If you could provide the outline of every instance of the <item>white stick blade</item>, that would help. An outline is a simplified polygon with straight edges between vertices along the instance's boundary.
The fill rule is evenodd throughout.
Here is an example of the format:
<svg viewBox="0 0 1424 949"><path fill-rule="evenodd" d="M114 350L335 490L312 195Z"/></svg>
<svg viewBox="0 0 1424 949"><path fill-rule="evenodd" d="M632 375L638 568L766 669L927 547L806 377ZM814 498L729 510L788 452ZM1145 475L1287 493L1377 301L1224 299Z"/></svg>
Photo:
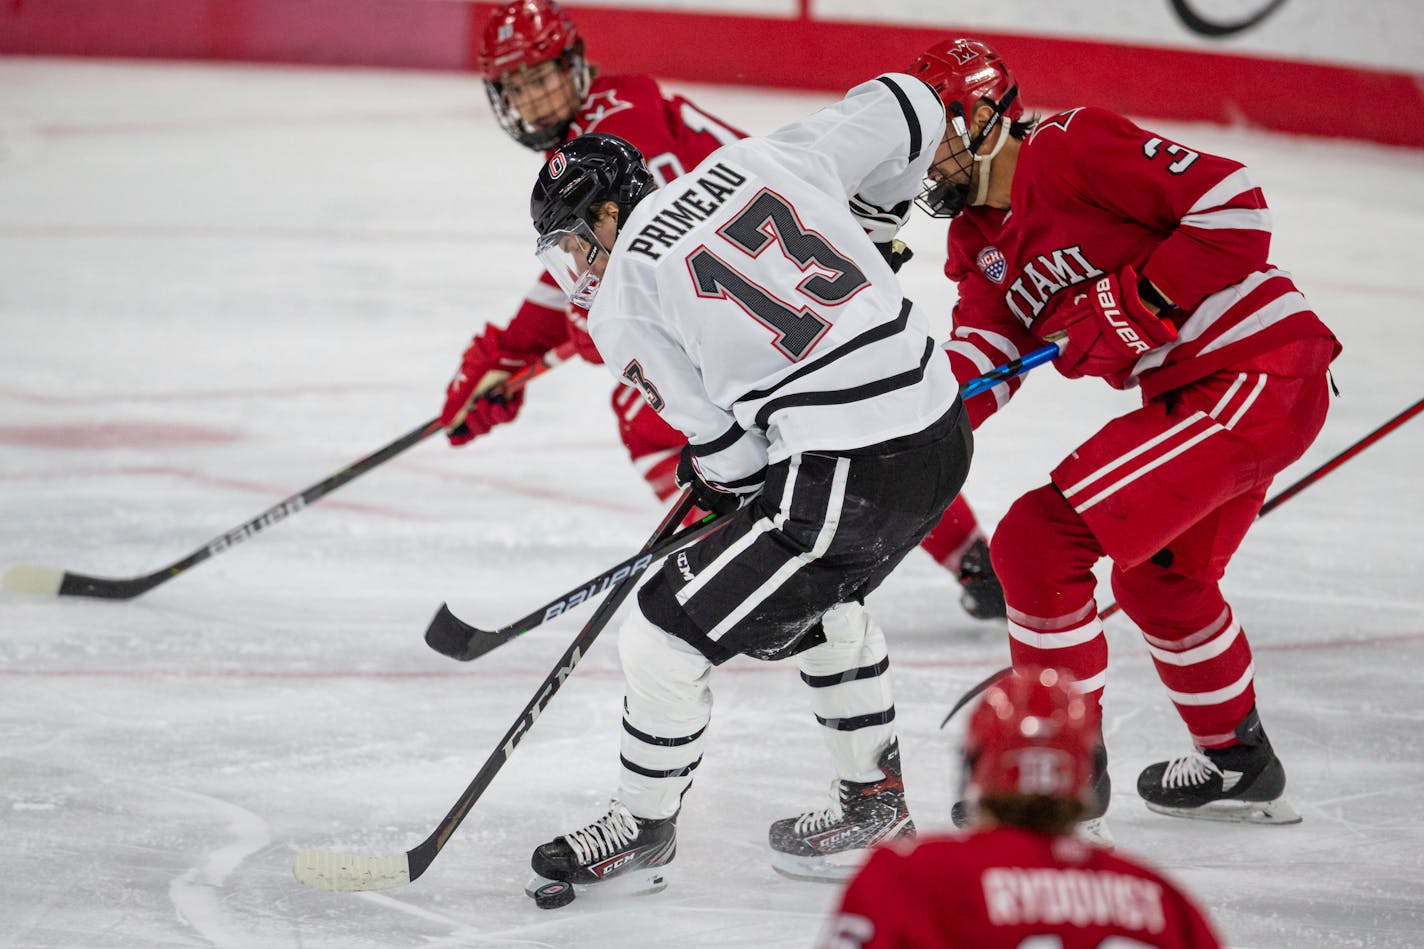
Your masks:
<svg viewBox="0 0 1424 949"><path fill-rule="evenodd" d="M309 887L337 892L352 892L387 889L410 883L409 862L406 854L383 857L372 857L309 849L299 852L294 859L293 874L299 882Z"/></svg>
<svg viewBox="0 0 1424 949"><path fill-rule="evenodd" d="M25 565L15 565L6 570L0 583L4 590L12 592L48 596L58 596L65 571L50 568Z"/></svg>

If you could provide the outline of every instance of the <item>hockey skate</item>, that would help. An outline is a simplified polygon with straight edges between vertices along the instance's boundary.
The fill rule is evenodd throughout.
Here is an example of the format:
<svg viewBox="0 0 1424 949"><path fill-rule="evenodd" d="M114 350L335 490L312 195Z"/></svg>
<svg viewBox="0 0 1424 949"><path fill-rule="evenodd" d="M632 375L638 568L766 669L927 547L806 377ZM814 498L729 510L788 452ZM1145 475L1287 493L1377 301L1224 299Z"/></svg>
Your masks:
<svg viewBox="0 0 1424 949"><path fill-rule="evenodd" d="M1105 815L1109 805L1111 792L1111 779L1107 769L1107 755L1105 745L1100 743L1094 753L1092 784L1092 803L1085 811L1076 829L1077 835L1085 841L1109 849L1114 846L1114 839L1106 821ZM969 827L972 822L968 802L961 800L952 805L950 817L955 827L963 829Z"/></svg>
<svg viewBox="0 0 1424 949"><path fill-rule="evenodd" d="M897 742L892 742L877 762L886 777L874 782L858 783L837 779L831 783L829 806L773 822L769 831L773 869L790 878L822 882L841 882L853 875L865 858L868 848L885 840L914 837L915 829L906 804Z"/></svg>
<svg viewBox="0 0 1424 949"><path fill-rule="evenodd" d="M606 814L585 827L560 836L536 848L530 861L535 875L526 886L526 893L533 898L540 888L554 881L573 884L575 893L580 894L596 884L599 893L625 895L659 892L666 887L665 869L676 854L676 817L652 820L637 818L621 803L615 800Z"/></svg>
<svg viewBox="0 0 1424 949"><path fill-rule="evenodd" d="M986 540L981 537L966 551L961 560L958 579L962 589L959 603L971 618L986 620L1006 618L1006 607L1003 591L991 564L989 546Z"/></svg>
<svg viewBox="0 0 1424 949"><path fill-rule="evenodd" d="M1273 824L1294 824L1303 819L1283 795L1286 780L1283 766L1275 755L1254 707L1234 732L1239 744L1225 748L1199 750L1189 755L1149 766L1138 777L1138 792L1150 810L1167 815L1230 822Z"/></svg>

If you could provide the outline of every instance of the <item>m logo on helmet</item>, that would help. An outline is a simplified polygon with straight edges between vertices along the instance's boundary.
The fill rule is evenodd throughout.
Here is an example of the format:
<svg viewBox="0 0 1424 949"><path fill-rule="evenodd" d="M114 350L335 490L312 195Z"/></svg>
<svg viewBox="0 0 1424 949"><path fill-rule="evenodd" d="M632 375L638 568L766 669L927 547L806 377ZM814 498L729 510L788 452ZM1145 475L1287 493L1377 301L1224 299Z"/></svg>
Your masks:
<svg viewBox="0 0 1424 949"><path fill-rule="evenodd" d="M962 41L949 48L948 53L954 57L961 66L966 65L981 55L977 50L971 48Z"/></svg>
<svg viewBox="0 0 1424 949"><path fill-rule="evenodd" d="M1073 762L1070 756L1064 752L1053 748L1028 747L1006 755L1005 760L1017 767L1018 773L1017 789L1019 794L1058 797L1070 796L1073 791Z"/></svg>
<svg viewBox="0 0 1424 949"><path fill-rule="evenodd" d="M504 42L514 37L514 25L511 23L505 23L498 26L496 40L498 42Z"/></svg>
<svg viewBox="0 0 1424 949"><path fill-rule="evenodd" d="M559 178L567 168L567 161L562 150L554 154L550 160L548 165L550 178L555 179Z"/></svg>

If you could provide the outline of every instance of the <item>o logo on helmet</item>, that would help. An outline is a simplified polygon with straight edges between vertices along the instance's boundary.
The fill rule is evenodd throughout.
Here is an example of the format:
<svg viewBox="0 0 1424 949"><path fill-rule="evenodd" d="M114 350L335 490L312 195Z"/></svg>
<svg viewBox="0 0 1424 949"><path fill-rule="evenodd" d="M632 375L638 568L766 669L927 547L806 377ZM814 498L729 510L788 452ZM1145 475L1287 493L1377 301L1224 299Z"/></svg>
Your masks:
<svg viewBox="0 0 1424 949"><path fill-rule="evenodd" d="M551 179L558 179L567 168L567 162L562 150L554 154L550 160L548 166Z"/></svg>

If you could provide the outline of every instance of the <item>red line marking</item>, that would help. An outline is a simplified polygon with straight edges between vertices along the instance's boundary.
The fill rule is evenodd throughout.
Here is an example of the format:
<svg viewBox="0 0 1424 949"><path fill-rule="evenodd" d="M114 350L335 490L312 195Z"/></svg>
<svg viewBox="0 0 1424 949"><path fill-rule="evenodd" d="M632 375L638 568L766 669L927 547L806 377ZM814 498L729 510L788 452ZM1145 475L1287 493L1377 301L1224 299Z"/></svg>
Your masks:
<svg viewBox="0 0 1424 949"><path fill-rule="evenodd" d="M0 677L25 678L132 678L318 680L388 680L393 681L459 678L532 678L547 671L541 668L492 668L485 665L444 670L303 670L195 669L152 668L140 669L28 669L0 668ZM1352 639L1341 638L1300 643L1271 644L1254 648L1258 651L1301 650L1321 650L1424 641L1424 631L1390 636L1377 636ZM988 658L897 663L900 669L982 668L998 660ZM751 663L720 668L717 675L740 674L793 673L786 665L772 663ZM618 668L589 668L580 674L584 677L611 678L622 677Z"/></svg>
<svg viewBox="0 0 1424 949"><path fill-rule="evenodd" d="M36 404L55 405L80 405L91 406L96 403L133 402L155 403L264 398L309 395L343 395L401 388L394 384L351 383L345 384L289 386L218 390L182 390L163 393L93 394L78 396L65 396L27 390L11 386L0 385L0 397Z"/></svg>
<svg viewBox="0 0 1424 949"><path fill-rule="evenodd" d="M436 110L364 111L341 113L292 115L288 116L267 115L211 117L102 123L42 123L31 126L26 130L39 136L51 138L71 138L93 136L161 133L206 130L225 132L235 129L270 128L289 127L303 129L318 125L457 120L483 122L489 121L484 108L462 106Z"/></svg>
<svg viewBox="0 0 1424 949"><path fill-rule="evenodd" d="M127 240L141 238L159 240L188 239L334 241L373 243L401 242L469 245L490 239L474 230L455 229L375 229L262 226L229 227L201 226L171 226L151 227L140 225L11 225L0 227L0 238L35 239L39 238L78 239L117 238Z"/></svg>
<svg viewBox="0 0 1424 949"><path fill-rule="evenodd" d="M212 475L196 470L171 466L124 466L111 468L79 469L67 468L58 470L11 473L0 473L0 481L54 480L77 477L104 478L126 476L143 476L170 477L194 483L267 496L275 500L291 493L289 488L285 489L266 484ZM422 515L383 506L358 502L322 499L312 504L320 507L349 510L402 520L432 520L434 515Z"/></svg>

